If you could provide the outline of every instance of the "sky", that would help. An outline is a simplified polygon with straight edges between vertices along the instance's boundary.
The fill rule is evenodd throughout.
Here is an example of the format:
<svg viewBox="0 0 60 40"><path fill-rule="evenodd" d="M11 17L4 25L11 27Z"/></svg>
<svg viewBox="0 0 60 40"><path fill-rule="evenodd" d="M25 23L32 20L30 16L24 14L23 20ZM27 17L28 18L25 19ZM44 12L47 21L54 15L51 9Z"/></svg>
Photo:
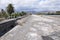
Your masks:
<svg viewBox="0 0 60 40"><path fill-rule="evenodd" d="M20 11L22 10L27 11L34 11L32 10L37 11L53 11L60 10L60 0L0 0L0 9L4 9L8 6L7 5L11 3L11 5L12 3L15 8L15 10Z"/></svg>

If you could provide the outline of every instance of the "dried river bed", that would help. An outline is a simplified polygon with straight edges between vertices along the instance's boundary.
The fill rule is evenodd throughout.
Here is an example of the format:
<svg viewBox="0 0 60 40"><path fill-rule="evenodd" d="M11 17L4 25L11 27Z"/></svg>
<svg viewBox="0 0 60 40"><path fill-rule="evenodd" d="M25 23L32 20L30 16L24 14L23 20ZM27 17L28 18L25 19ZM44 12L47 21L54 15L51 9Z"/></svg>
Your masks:
<svg viewBox="0 0 60 40"><path fill-rule="evenodd" d="M55 15L55 16L48 15L50 16L44 15L31 15L23 19L17 21L18 25L8 32L3 36L0 38L0 40L60 40L60 16L56 15L58 16Z"/></svg>

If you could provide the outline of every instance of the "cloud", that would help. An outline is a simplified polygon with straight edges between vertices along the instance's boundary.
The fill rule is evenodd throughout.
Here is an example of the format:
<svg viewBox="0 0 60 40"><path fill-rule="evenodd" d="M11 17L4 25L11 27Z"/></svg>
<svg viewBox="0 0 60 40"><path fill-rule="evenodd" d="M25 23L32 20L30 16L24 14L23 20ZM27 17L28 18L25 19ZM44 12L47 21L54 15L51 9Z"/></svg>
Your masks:
<svg viewBox="0 0 60 40"><path fill-rule="evenodd" d="M22 6L33 6L34 3L38 1L36 0L1 0L0 3L0 5L4 5L5 6L10 3L14 4L16 7L19 6L17 7Z"/></svg>
<svg viewBox="0 0 60 40"><path fill-rule="evenodd" d="M8 4L11 3L14 5L15 9L20 9L21 8L28 9L26 8L38 11L39 11L52 10L60 10L60 0L0 0L0 9L3 8L7 7Z"/></svg>
<svg viewBox="0 0 60 40"><path fill-rule="evenodd" d="M39 5L38 9L40 7L41 8L47 10L45 9L50 10L60 10L60 1L58 0L44 0L46 1L42 1L37 5Z"/></svg>

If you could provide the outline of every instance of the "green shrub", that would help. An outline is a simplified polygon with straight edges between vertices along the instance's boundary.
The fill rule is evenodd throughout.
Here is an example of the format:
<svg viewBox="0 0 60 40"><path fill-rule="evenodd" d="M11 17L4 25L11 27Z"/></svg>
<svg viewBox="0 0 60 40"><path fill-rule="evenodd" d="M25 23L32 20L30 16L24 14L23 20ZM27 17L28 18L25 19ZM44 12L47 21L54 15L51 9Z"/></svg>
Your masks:
<svg viewBox="0 0 60 40"><path fill-rule="evenodd" d="M5 13L3 15L4 18L8 18L9 16L9 14Z"/></svg>
<svg viewBox="0 0 60 40"><path fill-rule="evenodd" d="M23 11L20 13L20 16L26 15L27 13Z"/></svg>
<svg viewBox="0 0 60 40"><path fill-rule="evenodd" d="M13 18L19 17L20 16L19 13L12 13L11 16Z"/></svg>

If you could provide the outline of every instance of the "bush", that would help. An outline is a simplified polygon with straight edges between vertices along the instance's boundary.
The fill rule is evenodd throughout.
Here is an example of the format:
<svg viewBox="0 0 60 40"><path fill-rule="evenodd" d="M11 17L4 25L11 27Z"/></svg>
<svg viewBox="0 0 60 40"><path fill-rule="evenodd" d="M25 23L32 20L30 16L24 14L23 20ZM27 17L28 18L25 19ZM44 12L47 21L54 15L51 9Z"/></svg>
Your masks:
<svg viewBox="0 0 60 40"><path fill-rule="evenodd" d="M26 15L27 13L23 11L20 13L20 16Z"/></svg>
<svg viewBox="0 0 60 40"><path fill-rule="evenodd" d="M3 16L2 12L1 14L0 12L0 18L4 17Z"/></svg>
<svg viewBox="0 0 60 40"><path fill-rule="evenodd" d="M5 13L3 15L4 18L8 18L9 16L9 14Z"/></svg>
<svg viewBox="0 0 60 40"><path fill-rule="evenodd" d="M11 18L16 18L20 16L26 15L26 12L17 13L13 13L11 14L4 12L6 13L0 13L0 18L6 18L4 19Z"/></svg>
<svg viewBox="0 0 60 40"><path fill-rule="evenodd" d="M20 16L19 13L12 13L11 16L13 18L19 17Z"/></svg>

